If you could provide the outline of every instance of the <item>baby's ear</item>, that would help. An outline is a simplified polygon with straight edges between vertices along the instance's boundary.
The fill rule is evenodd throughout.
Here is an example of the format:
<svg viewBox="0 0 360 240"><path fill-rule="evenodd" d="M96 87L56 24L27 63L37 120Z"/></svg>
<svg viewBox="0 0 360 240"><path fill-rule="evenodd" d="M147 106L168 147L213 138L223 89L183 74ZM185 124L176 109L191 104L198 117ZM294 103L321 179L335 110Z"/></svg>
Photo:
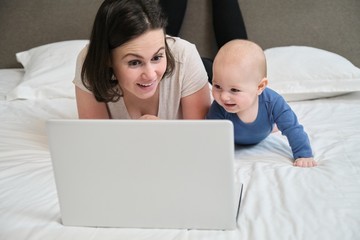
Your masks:
<svg viewBox="0 0 360 240"><path fill-rule="evenodd" d="M258 86L258 90L257 91L258 95L260 95L266 87L268 84L268 80L265 76L265 78L263 78L260 82Z"/></svg>

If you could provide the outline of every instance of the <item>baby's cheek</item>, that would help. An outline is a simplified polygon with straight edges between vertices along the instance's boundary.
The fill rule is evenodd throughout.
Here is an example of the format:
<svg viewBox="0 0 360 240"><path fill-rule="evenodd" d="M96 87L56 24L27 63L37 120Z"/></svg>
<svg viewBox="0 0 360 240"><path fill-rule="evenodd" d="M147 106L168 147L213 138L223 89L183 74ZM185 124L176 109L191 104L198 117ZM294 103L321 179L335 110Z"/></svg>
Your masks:
<svg viewBox="0 0 360 240"><path fill-rule="evenodd" d="M212 95L216 101L218 101L220 96L218 92L216 90L212 89Z"/></svg>

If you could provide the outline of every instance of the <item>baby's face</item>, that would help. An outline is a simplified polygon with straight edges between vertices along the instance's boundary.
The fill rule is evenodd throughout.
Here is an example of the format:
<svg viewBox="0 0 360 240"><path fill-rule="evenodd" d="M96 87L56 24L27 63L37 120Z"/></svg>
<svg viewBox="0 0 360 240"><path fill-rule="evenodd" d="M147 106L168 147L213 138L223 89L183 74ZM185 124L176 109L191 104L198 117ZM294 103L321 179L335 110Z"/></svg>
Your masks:
<svg viewBox="0 0 360 240"><path fill-rule="evenodd" d="M214 63L213 76L213 82L212 93L214 98L227 112L236 113L243 112L250 109L251 107L255 106L258 96L258 85L261 79L260 80L259 76L256 71L248 67L241 68L235 64L228 64Z"/></svg>

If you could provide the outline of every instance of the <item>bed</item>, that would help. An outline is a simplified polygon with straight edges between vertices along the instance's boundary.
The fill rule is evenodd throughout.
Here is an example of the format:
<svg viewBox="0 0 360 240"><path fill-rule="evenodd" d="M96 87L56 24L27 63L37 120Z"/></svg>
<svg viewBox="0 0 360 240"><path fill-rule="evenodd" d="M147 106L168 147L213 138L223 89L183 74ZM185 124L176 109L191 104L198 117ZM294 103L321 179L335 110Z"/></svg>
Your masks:
<svg viewBox="0 0 360 240"><path fill-rule="evenodd" d="M259 5L255 12L261 13L268 5L261 6L260 1L240 1L250 39L260 43L264 47L267 59L270 87L282 94L289 102L309 136L318 166L314 168L293 168L291 152L286 139L280 132L273 133L267 139L255 146L247 147L235 146L235 171L237 180L243 183L243 194L236 230L228 231L169 229L145 229L70 227L62 225L45 126L46 119L77 119L77 113L72 80L76 55L87 42L87 32L73 31L43 35L29 34L22 38L24 44L20 44L17 39L19 33L34 32L30 27L34 22L28 23L21 16L54 11L58 14L65 16L61 21L68 27L69 20L67 14L79 13L75 27L92 23L89 14L80 14L82 3L89 2L84 8L93 14L101 1L81 1L73 2L35 0L31 1L13 0L0 3L0 25L7 34L1 37L0 102L0 240L32 239L143 239L150 240L175 239L179 240L202 239L210 240L269 239L333 239L354 240L360 238L360 90L359 47L356 39L360 38L357 24L352 24L354 19L359 20L359 16L350 10L359 7L359 1L346 1L347 5L342 8L332 8L336 1L322 1L345 24L347 17L351 24L343 27L345 36L352 27L354 39L344 36L352 44L345 44L336 50L317 38L285 42L278 31L267 38L266 26L258 26L256 16L252 22L250 16L255 10L249 2ZM182 32L184 36L196 43L203 55L212 55L214 46L207 38L211 36L211 32L202 32L191 40L190 19L194 17L190 10ZM189 1L189 7L197 9L201 18L210 5L204 1ZM291 1L281 6L273 4L269 12L293 10L296 4ZM303 0L302 10L308 8L313 12L324 8ZM48 23L51 14L38 14L38 23ZM322 28L323 39L330 41L332 29ZM282 26L280 32L292 31L293 27ZM44 24L43 29L51 29L54 23ZM327 14L323 14L319 22L328 21ZM3 22L8 19L13 23L11 28ZM15 28L19 22L23 25L20 31ZM203 23L208 24L208 15ZM41 5L41 11L34 8ZM198 38L206 35L205 39Z"/></svg>

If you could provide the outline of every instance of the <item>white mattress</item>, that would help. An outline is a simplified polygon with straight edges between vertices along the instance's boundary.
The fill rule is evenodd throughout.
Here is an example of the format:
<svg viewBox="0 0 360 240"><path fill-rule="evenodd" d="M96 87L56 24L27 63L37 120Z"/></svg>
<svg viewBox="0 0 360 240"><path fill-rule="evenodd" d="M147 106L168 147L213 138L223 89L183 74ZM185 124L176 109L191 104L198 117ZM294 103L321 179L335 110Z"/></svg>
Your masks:
<svg viewBox="0 0 360 240"><path fill-rule="evenodd" d="M75 99L70 98L4 101L4 94L14 87L17 80L21 75L22 70L0 70L0 233L0 239L5 240L28 239L87 239L116 239L183 240L200 239L213 240L230 239L234 240L251 239L360 239L360 93L355 93L333 98L290 103L310 137L315 156L319 163L319 167L311 168L292 167L291 152L286 140L280 133L275 133L259 144L252 147L237 147L235 164L237 177L244 185L243 195L237 229L232 231L180 230L101 228L79 227L66 227L62 225L45 130L45 120L51 118L77 118Z"/></svg>

